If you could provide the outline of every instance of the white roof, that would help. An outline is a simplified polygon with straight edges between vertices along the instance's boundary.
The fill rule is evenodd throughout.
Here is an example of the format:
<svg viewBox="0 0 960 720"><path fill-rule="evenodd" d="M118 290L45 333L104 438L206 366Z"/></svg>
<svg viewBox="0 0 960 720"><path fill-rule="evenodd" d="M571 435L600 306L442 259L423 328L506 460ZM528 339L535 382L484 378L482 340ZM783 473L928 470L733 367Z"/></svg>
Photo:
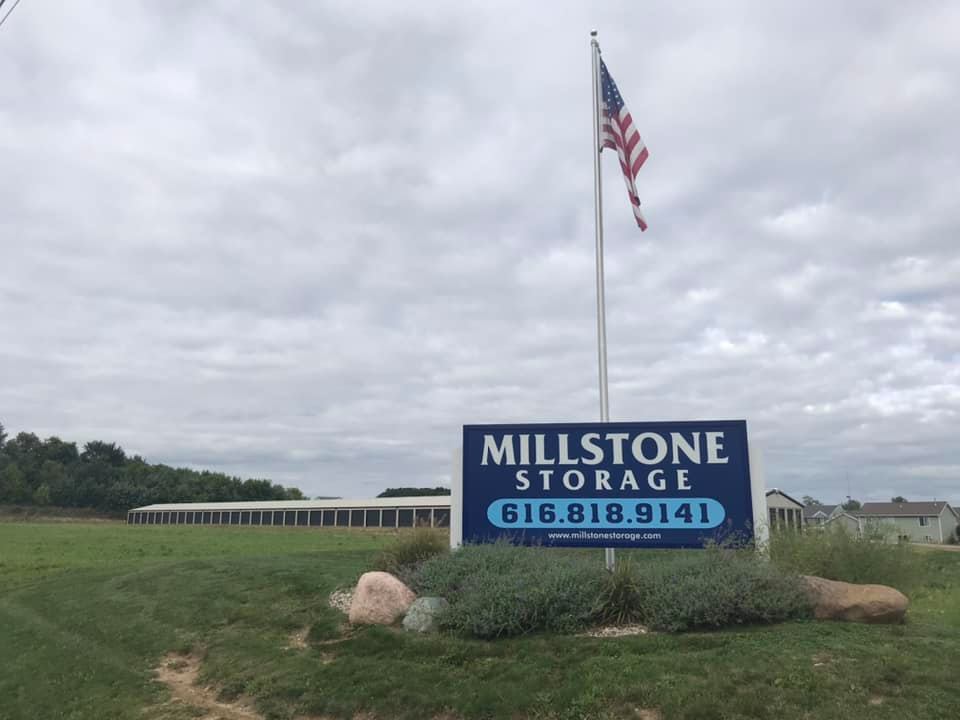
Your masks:
<svg viewBox="0 0 960 720"><path fill-rule="evenodd" d="M360 499L293 500L285 501L263 501L155 504L131 509L129 512L155 511L189 511L258 510L300 510L323 509L366 509L389 508L450 508L450 496L416 496L407 497Z"/></svg>

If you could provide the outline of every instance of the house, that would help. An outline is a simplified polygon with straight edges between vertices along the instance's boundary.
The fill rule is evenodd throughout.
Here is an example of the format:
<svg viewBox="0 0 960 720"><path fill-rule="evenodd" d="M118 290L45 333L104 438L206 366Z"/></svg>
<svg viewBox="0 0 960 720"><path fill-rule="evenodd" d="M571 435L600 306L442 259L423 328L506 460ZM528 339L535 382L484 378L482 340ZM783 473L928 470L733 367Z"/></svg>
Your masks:
<svg viewBox="0 0 960 720"><path fill-rule="evenodd" d="M788 528L802 531L804 504L780 490L775 488L766 492L766 502L768 510L768 521L770 530Z"/></svg>
<svg viewBox="0 0 960 720"><path fill-rule="evenodd" d="M827 521L835 515L843 511L840 505L822 505L812 504L804 507L803 512L803 520L806 525L810 525L821 526L827 523Z"/></svg>
<svg viewBox="0 0 960 720"><path fill-rule="evenodd" d="M910 542L942 544L948 542L960 523L960 513L943 500L932 502L908 502L898 503L866 502L857 513L862 528L872 524L882 529L892 529L898 540Z"/></svg>
<svg viewBox="0 0 960 720"><path fill-rule="evenodd" d="M862 519L852 512L845 511L839 506L836 507L840 510L834 513L826 520L822 526L824 528L836 529L837 527L841 528L853 537L859 537L863 534Z"/></svg>

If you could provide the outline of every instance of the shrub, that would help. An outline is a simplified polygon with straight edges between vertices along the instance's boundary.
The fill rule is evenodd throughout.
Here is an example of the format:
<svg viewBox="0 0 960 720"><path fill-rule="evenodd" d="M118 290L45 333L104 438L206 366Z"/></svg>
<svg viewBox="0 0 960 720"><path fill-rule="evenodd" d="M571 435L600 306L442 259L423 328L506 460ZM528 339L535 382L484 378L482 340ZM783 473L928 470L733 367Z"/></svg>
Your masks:
<svg viewBox="0 0 960 720"><path fill-rule="evenodd" d="M749 550L735 550L711 548L694 555L677 556L669 561L653 564L641 572L640 614L647 625L654 629L673 632L702 628L717 628L736 625L780 622L810 616L810 603L799 577L781 571Z"/></svg>
<svg viewBox="0 0 960 720"><path fill-rule="evenodd" d="M410 578L420 564L430 558L448 551L448 542L446 534L426 527L419 527L409 532L403 532L389 545L382 550L375 559L374 564L375 569L392 573L409 584Z"/></svg>
<svg viewBox="0 0 960 720"><path fill-rule="evenodd" d="M418 593L444 596L452 605L440 620L441 627L458 634L490 638L542 631L571 633L597 622L610 623L641 622L656 630L677 631L699 628L714 628L740 624L777 622L810 615L809 603L799 578L782 572L752 552L715 548L693 553L646 554L638 565L623 560L612 575L603 571L598 559L547 548L522 548L499 544L465 547L455 553L435 557L422 564L412 581Z"/></svg>
<svg viewBox="0 0 960 720"><path fill-rule="evenodd" d="M839 527L827 528L821 531L810 531L802 533L776 533L771 537L770 556L773 563L785 571L813 575L853 583L873 583L893 586L903 590L915 585L917 578L916 553L908 544L890 542L889 534L879 527L872 527L860 538Z"/></svg>
<svg viewBox="0 0 960 720"><path fill-rule="evenodd" d="M619 561L613 572L606 574L599 586L599 593L596 603L594 613L596 620L602 623L622 624L642 621L644 614L645 589L632 560Z"/></svg>
<svg viewBox="0 0 960 720"><path fill-rule="evenodd" d="M597 562L563 555L552 549L516 547L503 543L469 546L447 555L434 557L422 565L413 583L420 594L443 596L452 604L440 619L441 627L458 634L487 639L543 631L562 633L573 632L588 625L593 615L604 570Z"/></svg>

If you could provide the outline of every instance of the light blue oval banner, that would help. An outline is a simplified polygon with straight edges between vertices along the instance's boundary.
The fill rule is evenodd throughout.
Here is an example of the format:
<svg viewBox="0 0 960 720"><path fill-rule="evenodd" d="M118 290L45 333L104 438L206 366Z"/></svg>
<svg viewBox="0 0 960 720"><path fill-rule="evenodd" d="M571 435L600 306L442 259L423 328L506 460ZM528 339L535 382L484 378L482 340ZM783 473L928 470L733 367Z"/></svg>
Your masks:
<svg viewBox="0 0 960 720"><path fill-rule="evenodd" d="M720 526L726 518L724 507L718 501L709 498L667 499L604 499L596 498L574 499L554 499L504 498L491 503L487 510L487 520L496 527L506 529L555 529L559 528L580 529L710 529Z"/></svg>

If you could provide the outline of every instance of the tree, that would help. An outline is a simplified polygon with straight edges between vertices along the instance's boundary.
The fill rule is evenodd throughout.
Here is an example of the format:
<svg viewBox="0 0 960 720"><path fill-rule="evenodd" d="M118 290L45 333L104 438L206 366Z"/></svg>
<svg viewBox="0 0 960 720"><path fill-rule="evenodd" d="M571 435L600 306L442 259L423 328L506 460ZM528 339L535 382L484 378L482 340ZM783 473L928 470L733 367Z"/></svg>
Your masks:
<svg viewBox="0 0 960 720"><path fill-rule="evenodd" d="M33 494L32 498L33 504L40 506L45 506L50 504L51 496L49 487L45 484L41 484Z"/></svg>
<svg viewBox="0 0 960 720"><path fill-rule="evenodd" d="M42 487L46 487L47 502L41 504L49 504L68 505L68 482L65 467L61 463L51 460L46 460L39 469L37 491Z"/></svg>
<svg viewBox="0 0 960 720"><path fill-rule="evenodd" d="M25 481L24 474L16 463L10 463L4 467L0 475L0 501L11 503L22 503L29 502L31 494Z"/></svg>
<svg viewBox="0 0 960 720"><path fill-rule="evenodd" d="M86 443L81 454L77 445L54 436L42 440L34 433L22 432L9 440L1 424L0 433L4 441L0 451L0 502L90 508L114 512L154 503L303 499L301 491L295 487L288 488L265 479L244 480L223 473L149 464L140 456L128 457L120 445L96 440Z"/></svg>
<svg viewBox="0 0 960 720"><path fill-rule="evenodd" d="M117 466L123 465L126 460L126 455L122 448L114 443L108 443L100 441L91 441L84 446L84 450L80 457L83 462L102 462L108 465Z"/></svg>
<svg viewBox="0 0 960 720"><path fill-rule="evenodd" d="M427 496L450 495L450 489L442 487L428 488L400 487L398 488L389 488L382 492L376 497L381 498L406 497Z"/></svg>
<svg viewBox="0 0 960 720"><path fill-rule="evenodd" d="M856 511L862 509L862 504L858 500L854 499L848 497L848 500L844 503L842 505L843 510L848 511Z"/></svg>
<svg viewBox="0 0 960 720"><path fill-rule="evenodd" d="M902 496L896 496L892 498L891 497L891 502L894 503L905 503L909 501L904 497Z"/></svg>
<svg viewBox="0 0 960 720"><path fill-rule="evenodd" d="M0 422L0 450L3 446L7 437L4 426Z"/></svg>
<svg viewBox="0 0 960 720"><path fill-rule="evenodd" d="M803 495L801 499L804 505L811 506L820 506L824 504L820 500L813 497L809 495Z"/></svg>

